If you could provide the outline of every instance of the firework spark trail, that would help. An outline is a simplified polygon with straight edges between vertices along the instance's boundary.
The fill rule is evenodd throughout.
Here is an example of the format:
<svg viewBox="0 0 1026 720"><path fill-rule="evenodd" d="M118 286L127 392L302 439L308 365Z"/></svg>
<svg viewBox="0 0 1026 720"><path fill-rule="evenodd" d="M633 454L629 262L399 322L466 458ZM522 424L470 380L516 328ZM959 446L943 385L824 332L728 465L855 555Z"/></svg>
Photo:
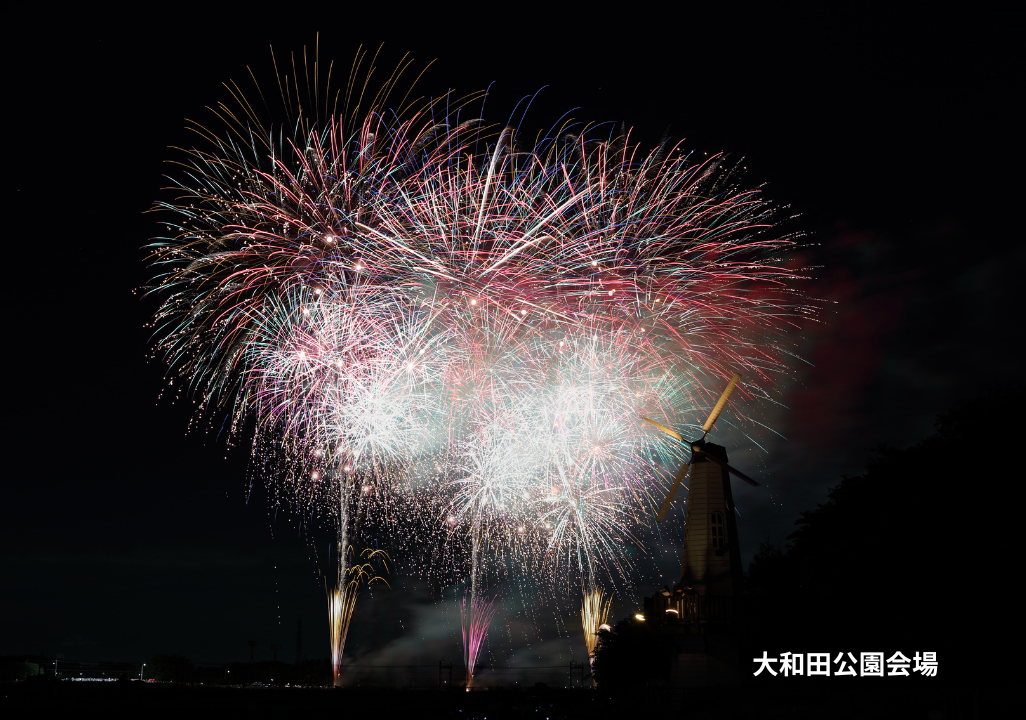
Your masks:
<svg viewBox="0 0 1026 720"><path fill-rule="evenodd" d="M606 624L610 616L612 598L606 596L600 588L594 587L589 590L584 590L581 613L583 627L589 658L593 659L598 640L597 633L602 625Z"/></svg>
<svg viewBox="0 0 1026 720"><path fill-rule="evenodd" d="M380 557L386 561L385 566L387 570L387 555L382 551L365 550L360 556L367 561L347 568L348 559L351 552L350 548L340 543L339 573L333 587L326 588L328 601L329 631L333 676L333 684L338 684L345 644L357 598L361 585L369 585L378 580L384 581L382 577L370 575L373 569L371 561Z"/></svg>
<svg viewBox="0 0 1026 720"><path fill-rule="evenodd" d="M334 587L328 588L328 602L330 642L333 676L333 684L337 684L342 662L346 638L357 598L359 581L362 575L359 571L357 577L350 581L349 577L351 573L348 564L351 548L349 540L351 513L350 504L351 497L340 479L339 484L337 560L337 574Z"/></svg>
<svg viewBox="0 0 1026 720"><path fill-rule="evenodd" d="M333 680L333 684L337 684L342 666L342 660L345 644L357 597L356 589L341 577L335 587L328 590L328 601L329 631Z"/></svg>
<svg viewBox="0 0 1026 720"><path fill-rule="evenodd" d="M461 621L464 649L464 658L467 676L466 686L469 692L476 672L476 664L481 646L487 636L488 628L496 610L495 598L487 599L471 593L469 597L464 597L461 607Z"/></svg>
<svg viewBox="0 0 1026 720"><path fill-rule="evenodd" d="M452 542L471 541L471 617L479 576L492 560L555 570L568 586L592 587L600 573L621 584L633 571L621 547L634 542L661 491L651 481L653 470L681 462L680 448L640 426L639 413L687 426L713 400L722 380L738 370L747 377L737 400L752 407L772 400L772 387L792 360L782 332L813 312L793 286L799 275L786 264L791 240L770 237L772 207L755 191L741 189L721 157L699 158L667 145L642 154L625 133L593 137L557 132L524 146L515 127L491 136L480 120L441 114L441 100L389 113L379 93L361 119L351 106L317 123L287 108L288 125L265 124L235 88L243 113L218 106L223 132L195 126L209 148L192 150L175 184L179 200L157 204L178 216L154 251L155 288L165 296L155 320L157 347L186 386L199 394L201 409L229 408L235 434L249 414L255 418L254 459L263 458L268 482L305 513L321 512L347 545L373 507L396 534L440 520ZM338 552L340 578L346 578L345 552Z"/></svg>

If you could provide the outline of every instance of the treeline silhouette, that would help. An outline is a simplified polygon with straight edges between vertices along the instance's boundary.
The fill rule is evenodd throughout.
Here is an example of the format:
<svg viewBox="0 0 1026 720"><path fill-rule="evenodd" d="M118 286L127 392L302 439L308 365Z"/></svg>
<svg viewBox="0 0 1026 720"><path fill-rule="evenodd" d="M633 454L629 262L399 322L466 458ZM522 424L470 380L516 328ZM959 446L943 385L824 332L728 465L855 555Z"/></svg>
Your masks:
<svg viewBox="0 0 1026 720"><path fill-rule="evenodd" d="M999 661L981 662L981 658L993 658L987 646L1011 628L1016 615L1011 603L1010 533L1018 507L1011 499L1021 479L1017 453L1023 433L1024 386L998 388L982 397L961 403L937 417L935 433L910 448L881 447L872 451L863 474L843 477L820 506L802 513L783 548L765 540L745 572L746 594L739 631L741 658L751 651L831 652L900 651L909 656L916 651L937 651L947 680L974 683L997 678ZM646 684L665 676L669 644L651 628L627 618L601 635L594 664L595 680L606 686Z"/></svg>

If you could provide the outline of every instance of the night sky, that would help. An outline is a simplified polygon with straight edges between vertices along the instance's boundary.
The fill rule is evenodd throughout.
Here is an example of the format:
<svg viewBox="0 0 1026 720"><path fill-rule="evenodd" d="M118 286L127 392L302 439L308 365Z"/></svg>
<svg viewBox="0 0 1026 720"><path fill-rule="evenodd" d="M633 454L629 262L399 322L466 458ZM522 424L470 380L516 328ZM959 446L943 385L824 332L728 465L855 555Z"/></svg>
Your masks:
<svg viewBox="0 0 1026 720"><path fill-rule="evenodd" d="M863 467L869 447L910 445L930 434L936 414L1022 371L1017 347L1024 254L1013 164L1014 44L1011 18L927 14L710 14L645 9L635 2L609 14L553 15L511 5L489 15L437 6L412 17L382 3L380 13L302 10L220 17L173 7L174 16L37 16L8 43L7 150L8 265L5 415L8 459L0 534L0 655L64 653L69 660L143 660L157 653L177 653L203 664L248 659L250 638L259 657L295 658L297 618L302 618L304 656L328 656L324 593L306 545L283 518L275 522L262 487L248 488L245 444L232 451L215 431L189 430L191 404L162 398L165 366L149 360L146 322L157 305L135 292L147 279L143 248L159 231L155 216L143 214L160 195L174 147L191 143L183 120L208 118L207 106L228 98L221 82L248 79L247 64L267 88L275 84L269 46L282 58L321 37L321 56L345 76L360 43L373 49L385 43L378 65L386 73L409 51L417 69L437 59L417 86L425 96L492 88L485 115L503 123L518 100L541 90L525 122L532 130L548 126L567 110L579 119L624 122L648 148L665 133L701 151L724 151L747 166L747 180L797 215L782 228L804 233L806 264L820 267L803 289L826 302L820 320L800 333L806 366L786 388L787 409L771 420L786 440L766 438L766 450L729 446L732 461L764 486L735 486L742 550L746 564L762 539L783 542L799 513L825 500L827 488ZM361 598L347 655L383 664L461 656L453 601L436 602L415 577L395 576L392 590ZM571 635L492 641L492 659L549 665L585 657L576 610L566 612ZM679 560L679 548L667 546L668 570ZM617 618L641 604L618 601Z"/></svg>

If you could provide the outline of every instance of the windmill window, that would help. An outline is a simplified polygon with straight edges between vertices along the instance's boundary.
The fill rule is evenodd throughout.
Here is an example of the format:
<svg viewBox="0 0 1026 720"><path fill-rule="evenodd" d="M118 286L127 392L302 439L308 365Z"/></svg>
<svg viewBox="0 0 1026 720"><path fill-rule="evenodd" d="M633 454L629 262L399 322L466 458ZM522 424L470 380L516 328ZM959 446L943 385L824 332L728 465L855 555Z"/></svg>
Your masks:
<svg viewBox="0 0 1026 720"><path fill-rule="evenodd" d="M712 528L712 548L721 548L725 546L725 534L724 519L722 513L715 511L712 515L711 530Z"/></svg>

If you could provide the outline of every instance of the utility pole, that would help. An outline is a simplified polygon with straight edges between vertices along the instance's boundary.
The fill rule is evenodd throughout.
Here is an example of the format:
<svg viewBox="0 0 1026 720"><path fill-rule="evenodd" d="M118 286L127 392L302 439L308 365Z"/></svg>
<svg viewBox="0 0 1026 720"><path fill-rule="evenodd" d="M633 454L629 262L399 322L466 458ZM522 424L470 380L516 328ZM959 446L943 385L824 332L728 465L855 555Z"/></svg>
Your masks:
<svg viewBox="0 0 1026 720"><path fill-rule="evenodd" d="M452 689L452 663L451 658L447 663L444 659L439 661L439 689ZM443 674L446 670L448 674L448 680L443 680Z"/></svg>
<svg viewBox="0 0 1026 720"><path fill-rule="evenodd" d="M281 648L280 644L269 645L270 648L273 652L273 662L276 662L276 656L277 650Z"/></svg>
<svg viewBox="0 0 1026 720"><path fill-rule="evenodd" d="M297 666L302 662L302 622L300 617L297 623L297 636L296 651L295 662Z"/></svg>
<svg viewBox="0 0 1026 720"><path fill-rule="evenodd" d="M254 649L257 644L256 640L251 640L247 642L251 649L251 664L254 660Z"/></svg>
<svg viewBox="0 0 1026 720"><path fill-rule="evenodd" d="M575 670L579 670L580 676L580 684L583 685L584 675L584 666L583 662L579 662L571 661L569 671L570 686L574 688L574 682L573 675Z"/></svg>

